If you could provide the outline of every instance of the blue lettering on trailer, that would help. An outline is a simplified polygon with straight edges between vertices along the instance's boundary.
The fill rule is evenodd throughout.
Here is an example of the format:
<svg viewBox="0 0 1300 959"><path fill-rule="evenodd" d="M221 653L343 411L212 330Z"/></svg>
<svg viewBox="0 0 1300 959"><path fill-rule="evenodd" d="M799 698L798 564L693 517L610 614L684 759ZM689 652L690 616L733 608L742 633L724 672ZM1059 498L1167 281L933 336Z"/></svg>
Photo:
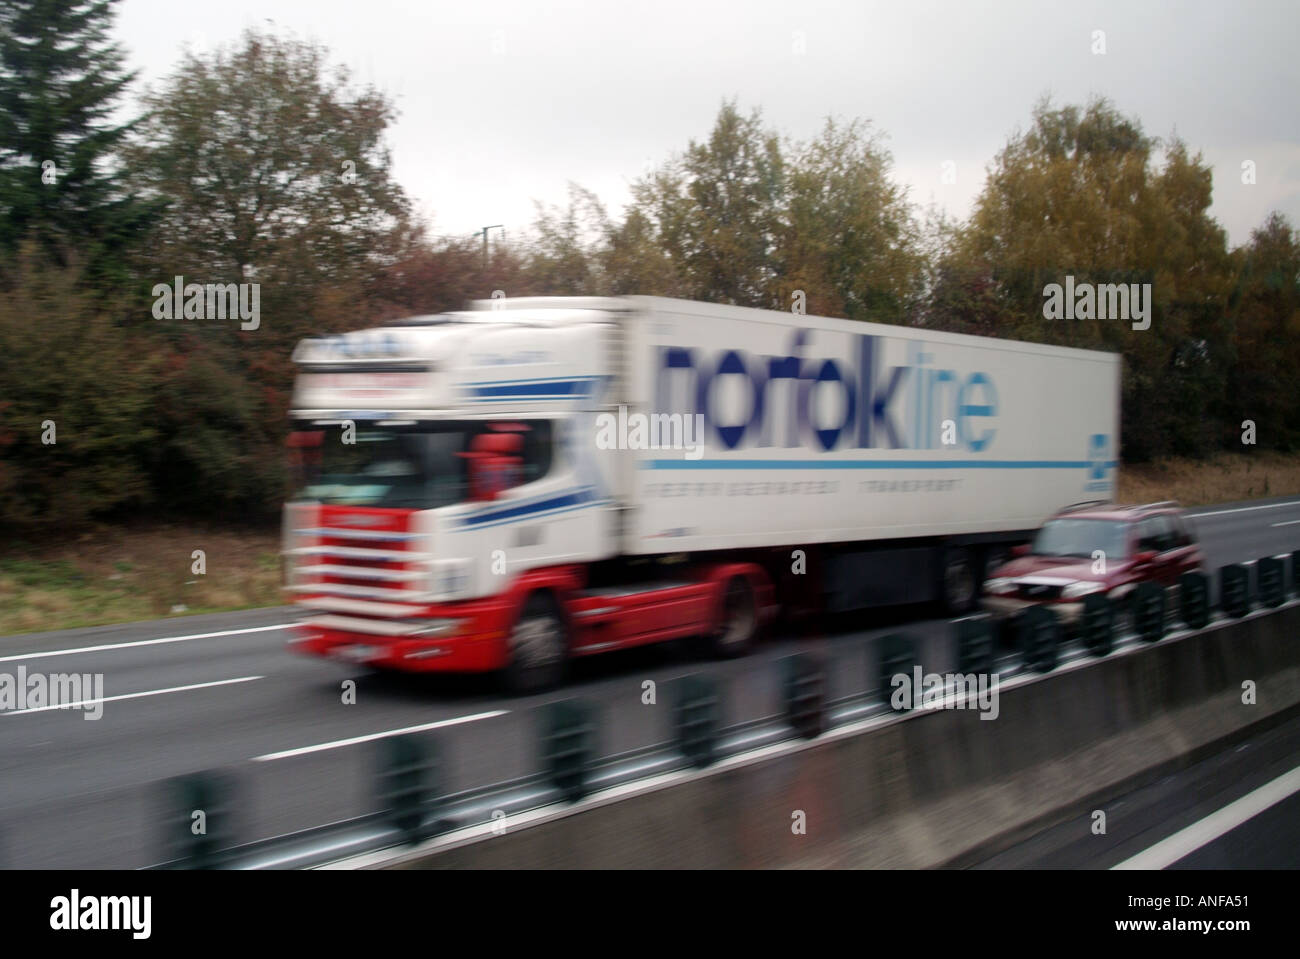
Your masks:
<svg viewBox="0 0 1300 959"><path fill-rule="evenodd" d="M786 356L754 356L741 349L727 349L714 356L700 348L660 347L655 411L704 415L704 422L725 449L805 446L824 452L840 449L935 449L941 447L941 422L952 419L958 447L979 454L989 449L998 431L990 422L998 416L998 393L992 378L982 370L967 373L930 367L934 355L914 348L907 364L886 367L883 356L884 337L866 334L855 335L854 368L841 358L804 358L809 332L800 330L793 333ZM739 377L750 400L748 418L736 423L720 423L715 406L713 385L726 377ZM812 399L815 388L840 390L844 411L838 423L818 425L813 422ZM772 422L781 411L786 427L779 437Z"/></svg>

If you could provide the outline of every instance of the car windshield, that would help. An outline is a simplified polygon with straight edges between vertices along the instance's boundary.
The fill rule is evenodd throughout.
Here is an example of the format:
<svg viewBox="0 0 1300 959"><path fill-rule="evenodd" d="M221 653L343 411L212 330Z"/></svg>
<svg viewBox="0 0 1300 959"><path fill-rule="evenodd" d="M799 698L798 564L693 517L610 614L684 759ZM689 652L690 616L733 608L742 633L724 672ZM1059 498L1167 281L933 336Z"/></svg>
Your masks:
<svg viewBox="0 0 1300 959"><path fill-rule="evenodd" d="M1126 541L1126 523L1119 521L1074 518L1049 520L1039 531L1034 541L1032 555L1091 558L1097 550L1109 557L1123 557L1127 554Z"/></svg>
<svg viewBox="0 0 1300 959"><path fill-rule="evenodd" d="M545 474L549 466L549 423L507 424L455 422L385 426L357 422L350 430L338 424L301 424L289 442L295 453L296 499L335 505L427 509L456 504L467 499L469 487L468 460L463 456L476 436L502 427L525 434L520 482L529 482Z"/></svg>

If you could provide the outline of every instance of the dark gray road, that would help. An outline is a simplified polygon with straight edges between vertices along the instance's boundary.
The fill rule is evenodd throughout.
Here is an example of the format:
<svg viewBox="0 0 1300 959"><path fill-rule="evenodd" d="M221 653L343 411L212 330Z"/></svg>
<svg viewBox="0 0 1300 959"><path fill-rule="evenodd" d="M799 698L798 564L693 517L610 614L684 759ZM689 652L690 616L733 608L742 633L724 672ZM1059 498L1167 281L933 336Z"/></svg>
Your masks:
<svg viewBox="0 0 1300 959"><path fill-rule="evenodd" d="M979 862L976 868L1103 868L1162 869L1300 868L1300 720L1299 716L1190 767L1096 807L1079 808L1074 816L1004 851ZM1105 813L1105 835L1093 831L1096 809ZM1213 894L1216 890L1203 889L1197 893Z"/></svg>
<svg viewBox="0 0 1300 959"><path fill-rule="evenodd" d="M503 699L488 681L373 677L327 662L290 655L284 650L288 609L263 610L0 638L0 673L103 673L103 718L89 722L79 710L0 711L0 867L136 867L158 862L162 781L184 772L220 767L236 772L241 785L239 835L250 840L329 822L370 810L376 738L412 727L440 728L450 785L457 790L498 782L536 771L535 705L578 694L597 703L603 714L601 747L610 754L667 739L669 697L662 694L664 681L704 668L726 676L728 719L757 718L777 713L778 676L771 662L796 650L818 650L834 660L833 696L866 690L874 668L871 638L899 626L900 614L869 614L832 637L777 638L744 661L707 665L666 647L587 660L566 690L528 699ZM1198 511L1196 524L1212 567L1300 548L1300 498L1237 504ZM920 638L922 663L939 672L951 665L948 625L912 611L906 628ZM659 706L642 704L644 681L660 683ZM343 704L343 682L357 681L356 704Z"/></svg>

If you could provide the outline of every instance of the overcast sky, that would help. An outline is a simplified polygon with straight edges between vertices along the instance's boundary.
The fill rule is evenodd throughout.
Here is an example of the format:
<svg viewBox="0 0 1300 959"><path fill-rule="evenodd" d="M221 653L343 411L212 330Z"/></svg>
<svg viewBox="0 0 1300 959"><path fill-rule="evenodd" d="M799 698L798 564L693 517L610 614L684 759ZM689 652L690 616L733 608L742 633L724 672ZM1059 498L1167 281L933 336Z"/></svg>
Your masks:
<svg viewBox="0 0 1300 959"><path fill-rule="evenodd" d="M594 190L616 212L628 200L628 184L652 164L708 134L722 99L736 97L743 111L759 106L769 126L796 139L814 135L827 115L867 118L886 135L898 179L918 204L936 203L959 217L968 213L992 158L1046 92L1060 103L1084 103L1091 93L1106 95L1153 136L1179 135L1214 168L1214 214L1237 245L1275 208L1300 226L1300 55L1300 3L1278 2L913 2L870 3L775 0L608 2L385 0L227 0L189 4L168 0L125 0L119 5L116 34L144 81L156 81L174 70L183 44L200 51L233 41L244 27L268 25L321 42L362 81L389 93L401 113L389 134L397 179L441 234L468 234L489 223L521 231L533 218L533 200L562 203L570 179ZM1257 183L1242 184L1242 162L1254 161ZM955 164L956 183L941 180L948 161ZM1096 31L1104 31L1104 54L1094 53Z"/></svg>

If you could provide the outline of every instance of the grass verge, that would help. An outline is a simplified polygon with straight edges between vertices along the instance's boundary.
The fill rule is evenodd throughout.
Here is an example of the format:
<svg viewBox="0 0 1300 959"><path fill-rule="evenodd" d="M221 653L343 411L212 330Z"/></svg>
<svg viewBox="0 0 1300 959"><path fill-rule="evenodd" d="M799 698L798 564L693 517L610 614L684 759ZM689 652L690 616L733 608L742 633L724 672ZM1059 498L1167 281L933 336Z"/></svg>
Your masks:
<svg viewBox="0 0 1300 959"><path fill-rule="evenodd" d="M204 530L162 525L158 527L102 527L63 540L6 543L0 551L0 635L61 629L282 604L279 531L253 530Z"/></svg>
<svg viewBox="0 0 1300 959"><path fill-rule="evenodd" d="M1174 499L1186 507L1279 496L1300 495L1300 454L1261 452L1222 454L1200 461L1173 458L1153 463L1121 466L1118 501L1138 503Z"/></svg>

